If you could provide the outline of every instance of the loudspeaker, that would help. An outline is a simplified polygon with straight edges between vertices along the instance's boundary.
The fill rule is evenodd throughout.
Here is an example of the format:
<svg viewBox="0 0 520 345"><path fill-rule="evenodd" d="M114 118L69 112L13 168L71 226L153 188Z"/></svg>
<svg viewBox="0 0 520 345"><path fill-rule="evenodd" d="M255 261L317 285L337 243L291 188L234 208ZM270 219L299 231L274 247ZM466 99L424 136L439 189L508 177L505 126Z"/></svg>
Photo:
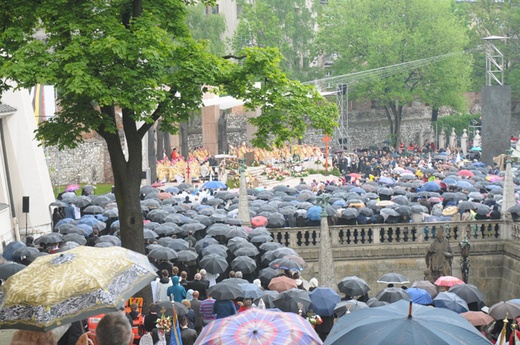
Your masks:
<svg viewBox="0 0 520 345"><path fill-rule="evenodd" d="M338 91L341 95L345 95L347 93L348 89L348 84L338 84Z"/></svg>
<svg viewBox="0 0 520 345"><path fill-rule="evenodd" d="M25 213L29 213L29 196L23 196L22 201L22 212Z"/></svg>
<svg viewBox="0 0 520 345"><path fill-rule="evenodd" d="M142 171L141 178L141 179L145 180L143 179L147 179L147 171Z"/></svg>

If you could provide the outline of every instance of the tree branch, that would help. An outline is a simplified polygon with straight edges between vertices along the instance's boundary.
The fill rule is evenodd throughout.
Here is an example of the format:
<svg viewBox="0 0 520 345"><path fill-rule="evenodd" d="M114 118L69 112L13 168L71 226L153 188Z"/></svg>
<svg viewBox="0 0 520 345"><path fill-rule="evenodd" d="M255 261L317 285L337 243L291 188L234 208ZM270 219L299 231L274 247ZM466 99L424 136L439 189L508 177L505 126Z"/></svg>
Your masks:
<svg viewBox="0 0 520 345"><path fill-rule="evenodd" d="M224 59L234 59L241 60L247 57L246 55L240 56L230 55L226 55L221 57Z"/></svg>

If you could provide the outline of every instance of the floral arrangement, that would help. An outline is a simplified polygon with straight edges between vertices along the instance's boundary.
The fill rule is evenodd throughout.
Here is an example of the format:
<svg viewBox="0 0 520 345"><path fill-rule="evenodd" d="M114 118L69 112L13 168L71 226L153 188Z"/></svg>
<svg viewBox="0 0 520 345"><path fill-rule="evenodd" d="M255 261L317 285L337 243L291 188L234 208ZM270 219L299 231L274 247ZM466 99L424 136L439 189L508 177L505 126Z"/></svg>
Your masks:
<svg viewBox="0 0 520 345"><path fill-rule="evenodd" d="M319 160L316 160L314 163L317 165L321 165L323 163Z"/></svg>
<svg viewBox="0 0 520 345"><path fill-rule="evenodd" d="M307 317L306 320L310 323L313 328L315 328L316 325L319 325L323 323L323 322L322 318L318 315L316 315L312 310L307 313Z"/></svg>
<svg viewBox="0 0 520 345"><path fill-rule="evenodd" d="M166 332L170 332L172 324L172 318L170 317L166 317L164 313L166 311L163 308L161 317L156 321L156 325L158 329L163 331Z"/></svg>

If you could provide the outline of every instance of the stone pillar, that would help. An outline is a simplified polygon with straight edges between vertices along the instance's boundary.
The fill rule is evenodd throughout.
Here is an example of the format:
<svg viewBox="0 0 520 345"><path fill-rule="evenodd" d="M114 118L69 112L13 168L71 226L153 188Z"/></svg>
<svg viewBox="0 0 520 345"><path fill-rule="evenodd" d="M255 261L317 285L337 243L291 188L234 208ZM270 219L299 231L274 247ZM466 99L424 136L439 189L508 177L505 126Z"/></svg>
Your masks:
<svg viewBox="0 0 520 345"><path fill-rule="evenodd" d="M419 132L418 143L419 147L423 148L424 146L424 128L421 128Z"/></svg>
<svg viewBox="0 0 520 345"><path fill-rule="evenodd" d="M452 131L450 135L449 141L449 145L450 149L452 149L456 147L457 139L457 135L455 131L455 128L452 128Z"/></svg>
<svg viewBox="0 0 520 345"><path fill-rule="evenodd" d="M493 158L503 153L510 148L510 138L512 134L511 101L511 86L507 85L499 86L484 86L481 93L482 105L482 132L485 134L482 138L482 154L481 161L488 165L493 165Z"/></svg>
<svg viewBox="0 0 520 345"><path fill-rule="evenodd" d="M511 238L511 214L507 211L516 204L514 193L514 186L511 164L511 160L508 158L506 162L506 170L504 182L503 202L502 205L501 216L502 220L506 220L507 222L501 225L500 232L500 238L506 240Z"/></svg>
<svg viewBox="0 0 520 345"><path fill-rule="evenodd" d="M442 129L439 135L439 142L438 147L439 149L443 149L445 148L446 140L446 134L444 130L445 129Z"/></svg>
<svg viewBox="0 0 520 345"><path fill-rule="evenodd" d="M466 153L467 155L468 149L468 144L467 142L468 138L467 129L463 129L463 133L461 139L461 145L462 151L465 157Z"/></svg>
<svg viewBox="0 0 520 345"><path fill-rule="evenodd" d="M242 221L242 225L251 226L247 192L246 180L245 171L245 167L240 167L240 180L239 193L239 197L238 218Z"/></svg>
<svg viewBox="0 0 520 345"><path fill-rule="evenodd" d="M218 154L218 122L220 115L220 110L218 104L213 106L207 106L202 108L202 114L201 118L202 122L202 141L203 147L210 151L210 155L214 155Z"/></svg>
<svg viewBox="0 0 520 345"><path fill-rule="evenodd" d="M336 289L336 284L334 262L331 237L328 222L327 215L325 208L328 203L328 196L323 196L320 201L320 205L322 209L321 215L320 232L320 241L319 264L319 281L321 286Z"/></svg>
<svg viewBox="0 0 520 345"><path fill-rule="evenodd" d="M473 146L471 147L481 147L482 145L482 139L480 135L480 131L478 130L476 130L473 142Z"/></svg>

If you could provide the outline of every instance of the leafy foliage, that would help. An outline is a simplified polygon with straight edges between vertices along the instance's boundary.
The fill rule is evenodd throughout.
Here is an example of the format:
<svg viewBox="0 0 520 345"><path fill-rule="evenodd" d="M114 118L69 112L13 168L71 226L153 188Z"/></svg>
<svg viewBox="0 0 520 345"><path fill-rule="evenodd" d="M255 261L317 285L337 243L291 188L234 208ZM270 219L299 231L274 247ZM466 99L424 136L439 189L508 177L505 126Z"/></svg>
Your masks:
<svg viewBox="0 0 520 345"><path fill-rule="evenodd" d="M221 38L225 31L226 27L225 19L223 15L219 14L206 15L205 12L206 7L202 3L188 8L187 22L192 36L195 40L205 40L208 45L208 51L213 54L223 56L225 53L225 44Z"/></svg>
<svg viewBox="0 0 520 345"><path fill-rule="evenodd" d="M439 132L443 129L448 136L452 132L452 128L455 128L455 132L459 135L462 135L464 129L468 129L472 124L472 122L479 119L480 115L470 114L465 115L455 115L440 117L438 119L437 124Z"/></svg>
<svg viewBox="0 0 520 345"><path fill-rule="evenodd" d="M319 8L317 0L308 1L304 0L259 0L253 1L237 0L241 9L240 20L233 39L233 46L236 52L246 47L277 47L285 58L280 64L284 72L292 78L305 81L312 79L316 72L312 66L316 61L318 53L314 42L316 37L316 12Z"/></svg>
<svg viewBox="0 0 520 345"><path fill-rule="evenodd" d="M331 1L320 22L322 28L320 38L322 49L335 60L332 70L335 75L371 70L452 53L462 52L468 41L465 28L453 11L450 1L418 0L400 0L396 1L374 0L347 0ZM431 104L435 107L450 106L462 112L466 106L463 94L467 86L471 69L471 56L454 54L435 63L425 64L417 68L404 68L377 75L354 86L354 97L369 100L376 100L385 108L390 125L390 132L395 144L400 142L400 127L403 109L405 105L417 99Z"/></svg>

